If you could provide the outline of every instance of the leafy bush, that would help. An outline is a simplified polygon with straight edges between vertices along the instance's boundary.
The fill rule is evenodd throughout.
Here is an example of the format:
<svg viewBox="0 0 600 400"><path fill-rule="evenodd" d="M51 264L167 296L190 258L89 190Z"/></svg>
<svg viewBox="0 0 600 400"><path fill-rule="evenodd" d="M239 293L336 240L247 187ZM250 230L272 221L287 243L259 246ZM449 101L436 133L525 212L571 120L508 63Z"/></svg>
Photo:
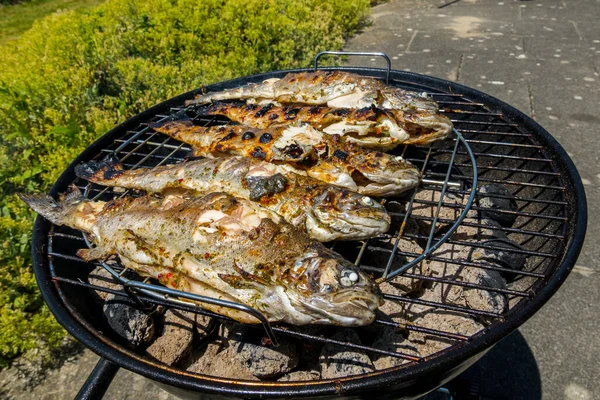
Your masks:
<svg viewBox="0 0 600 400"><path fill-rule="evenodd" d="M11 358L42 342L51 346L59 342L64 333L43 305L31 272L30 235L34 214L14 196L17 191L45 191L72 159L96 138L131 115L174 95L210 83L262 71L307 66L318 51L340 48L345 37L358 29L368 12L369 0L145 0L111 0L87 14L68 12L50 16L39 21L19 40L8 45L0 54L0 182L3 189L0 198L0 366L8 364Z"/></svg>

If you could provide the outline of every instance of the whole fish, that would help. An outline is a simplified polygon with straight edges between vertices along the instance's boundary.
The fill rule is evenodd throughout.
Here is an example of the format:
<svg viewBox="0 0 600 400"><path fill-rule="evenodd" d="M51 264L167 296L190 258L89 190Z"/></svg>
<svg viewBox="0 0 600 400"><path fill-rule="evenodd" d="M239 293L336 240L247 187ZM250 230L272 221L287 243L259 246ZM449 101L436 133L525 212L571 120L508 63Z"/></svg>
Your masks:
<svg viewBox="0 0 600 400"><path fill-rule="evenodd" d="M124 266L133 269L141 275L157 279L164 285L183 291L244 304L257 309L272 322L281 321L296 325L315 324L329 324L347 326L367 325L374 320L376 308L382 303L381 293L372 280L353 264L322 245L309 239L307 235L255 203L222 193L213 193L204 197L187 199L180 197L160 199L149 196L137 198L126 198L106 202L85 200L79 191L73 191L58 203L47 195L21 195L22 200L41 215L56 225L65 225L89 234L95 248L78 250L78 255L86 261L101 260L116 254ZM234 309L202 303L205 308L244 323L258 323L255 317Z"/></svg>
<svg viewBox="0 0 600 400"><path fill-rule="evenodd" d="M173 165L125 170L114 156L101 161L94 161L78 165L75 169L76 175L92 182L108 186L138 189L153 193L163 193L179 189L203 193L214 192L225 192L238 197L255 201L262 206L280 215L288 222L305 230L311 237L320 241L343 240L359 240L379 235L387 231L390 225L390 216L382 205L369 197L290 172L276 165L241 157L193 160Z"/></svg>
<svg viewBox="0 0 600 400"><path fill-rule="evenodd" d="M401 144L414 144L423 145L445 138L453 127L438 115L428 116L421 112L413 110L400 110L392 111L379 109L374 106L360 109L342 108L332 108L327 106L277 105L270 103L262 106L237 102L230 103L218 102L208 106L197 108L196 112L202 115L223 115L235 122L256 128L265 129L279 125L306 123L323 132L332 135L336 134L342 136L346 141L354 143L366 148L382 150L390 150Z"/></svg>
<svg viewBox="0 0 600 400"><path fill-rule="evenodd" d="M415 166L399 157L377 151L364 149L357 145L343 142L338 135L330 135L324 134L308 125L275 127L264 130L237 125L215 126L205 127L195 125L191 120L166 121L152 126L156 130L191 145L195 156L219 157L233 155L244 156L279 164L284 164L294 171L334 185L350 189L359 193L374 196L393 196L415 187L420 183L421 173Z"/></svg>
<svg viewBox="0 0 600 400"><path fill-rule="evenodd" d="M194 100L186 102L187 105L205 104L225 100L243 100L258 104L270 103L287 104L326 105L332 108L344 108L361 109L374 106L392 113L399 126L405 124L407 133L423 131L423 134L431 134L428 141L418 142L422 144L447 137L453 127L452 122L446 117L439 114L439 105L426 95L389 86L377 79L342 71L320 71L311 72L291 73L280 79L274 78L264 81L218 92L211 92L197 96Z"/></svg>

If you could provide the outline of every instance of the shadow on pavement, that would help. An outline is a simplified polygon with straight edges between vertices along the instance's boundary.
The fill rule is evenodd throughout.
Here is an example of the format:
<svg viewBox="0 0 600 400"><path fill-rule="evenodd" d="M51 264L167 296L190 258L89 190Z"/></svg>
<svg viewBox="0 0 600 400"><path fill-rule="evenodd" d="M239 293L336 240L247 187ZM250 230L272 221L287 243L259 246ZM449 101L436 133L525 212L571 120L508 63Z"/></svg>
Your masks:
<svg viewBox="0 0 600 400"><path fill-rule="evenodd" d="M542 396L541 379L536 360L528 344L519 331L515 331L495 346L480 360L474 365L439 391L434 392L421 400L540 400Z"/></svg>

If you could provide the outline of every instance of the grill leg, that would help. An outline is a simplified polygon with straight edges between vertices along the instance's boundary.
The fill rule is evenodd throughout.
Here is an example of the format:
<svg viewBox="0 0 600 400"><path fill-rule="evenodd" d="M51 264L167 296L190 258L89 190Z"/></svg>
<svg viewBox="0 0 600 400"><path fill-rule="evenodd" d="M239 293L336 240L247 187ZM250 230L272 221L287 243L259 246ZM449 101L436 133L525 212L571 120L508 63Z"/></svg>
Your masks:
<svg viewBox="0 0 600 400"><path fill-rule="evenodd" d="M120 367L103 358L100 359L75 398L75 400L81 400L102 399L118 370Z"/></svg>

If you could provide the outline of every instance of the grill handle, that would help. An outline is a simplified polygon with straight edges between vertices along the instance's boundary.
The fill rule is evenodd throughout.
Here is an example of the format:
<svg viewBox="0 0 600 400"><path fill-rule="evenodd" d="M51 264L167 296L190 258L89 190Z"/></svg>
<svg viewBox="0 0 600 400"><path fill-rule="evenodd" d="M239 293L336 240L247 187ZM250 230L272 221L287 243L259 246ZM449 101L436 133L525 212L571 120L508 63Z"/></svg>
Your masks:
<svg viewBox="0 0 600 400"><path fill-rule="evenodd" d="M391 61L389 57L385 53L381 52L364 52L342 51L322 51L315 56L314 61L314 71L318 70L318 60L324 55L332 55L355 56L362 56L377 57L381 57L385 59L387 63L386 78L386 84L389 84L389 80L391 71Z"/></svg>
<svg viewBox="0 0 600 400"><path fill-rule="evenodd" d="M103 358L100 359L94 368L75 398L75 400L85 400L102 399L104 395L109 387L119 368L119 366Z"/></svg>

